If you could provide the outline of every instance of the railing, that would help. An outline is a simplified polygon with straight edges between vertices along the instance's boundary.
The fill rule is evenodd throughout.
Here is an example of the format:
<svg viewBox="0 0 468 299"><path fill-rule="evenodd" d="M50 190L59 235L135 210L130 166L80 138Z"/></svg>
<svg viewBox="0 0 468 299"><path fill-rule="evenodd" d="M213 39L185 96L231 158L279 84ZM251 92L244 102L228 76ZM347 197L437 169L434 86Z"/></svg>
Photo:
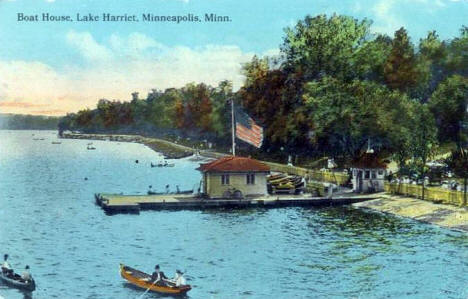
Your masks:
<svg viewBox="0 0 468 299"><path fill-rule="evenodd" d="M457 191L451 190L435 187L425 187L425 200L426 200L438 203L443 203L462 206L463 202L464 193L461 191ZM386 192L394 194L399 194L418 198L422 198L422 186L413 184L391 183L385 183L384 187Z"/></svg>

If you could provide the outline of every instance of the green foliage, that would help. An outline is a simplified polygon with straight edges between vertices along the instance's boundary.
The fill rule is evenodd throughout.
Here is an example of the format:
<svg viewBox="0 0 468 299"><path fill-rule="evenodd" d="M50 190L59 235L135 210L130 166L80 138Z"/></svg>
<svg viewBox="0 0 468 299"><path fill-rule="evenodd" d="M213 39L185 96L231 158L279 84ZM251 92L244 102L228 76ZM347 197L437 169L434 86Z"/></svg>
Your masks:
<svg viewBox="0 0 468 299"><path fill-rule="evenodd" d="M460 36L452 40L448 46L448 55L446 63L446 66L449 71L454 74L459 74L464 76L468 76L468 26L463 26L460 30Z"/></svg>
<svg viewBox="0 0 468 299"><path fill-rule="evenodd" d="M373 148L383 157L393 157L401 169L425 175L425 162L440 142L455 142L466 147L468 122L467 118L468 28L463 26L459 36L451 40L442 41L435 31L429 31L426 37L420 40L416 50L404 28L398 29L393 37L369 34L371 21L333 14L329 15L307 16L285 31L279 64L272 58L254 56L242 69L245 81L238 91L232 91L232 82L222 81L215 87L200 83L190 83L181 88L170 88L163 91L153 89L144 100L135 95L131 102L100 100L95 110L86 109L63 117L59 124L60 130L71 129L87 131L121 131L151 135L183 135L195 142L206 139L222 144L230 143L231 117L229 99L243 107L264 129L264 145L260 152L251 147L239 149L244 154L254 154L286 160L288 155L299 155L303 157L334 156L348 161L361 153L370 138Z"/></svg>
<svg viewBox="0 0 468 299"><path fill-rule="evenodd" d="M452 141L458 144L466 138L466 136L462 136L462 130L467 113L468 105L468 78L456 75L450 77L441 83L432 95L429 102L429 108L435 116L439 130L439 138L441 141L448 142Z"/></svg>
<svg viewBox="0 0 468 299"><path fill-rule="evenodd" d="M307 80L312 80L324 75L332 76L342 78L350 78L353 74L353 57L356 50L364 43L365 39L369 32L370 23L367 19L360 21L351 17L333 14L330 18L325 15L319 15L315 17L308 16L298 22L294 28L287 28L285 31L285 37L281 50L286 56L288 69L296 73L300 73Z"/></svg>
<svg viewBox="0 0 468 299"><path fill-rule="evenodd" d="M384 74L386 85L392 89L397 89L403 92L408 92L410 88L414 87L416 85L418 78L416 59L413 46L410 41L406 31L403 27L395 32L395 36L392 42L392 48L385 64L384 69Z"/></svg>
<svg viewBox="0 0 468 299"><path fill-rule="evenodd" d="M427 170L426 164L435 153L438 145L437 136L437 129L434 116L430 111L428 106L425 104L417 106L417 111L415 111L414 120L411 127L411 141L410 145L413 158L413 163L419 167L420 171L420 176L423 178Z"/></svg>
<svg viewBox="0 0 468 299"><path fill-rule="evenodd" d="M356 74L357 78L375 81L380 83L384 83L384 66L391 51L392 47L392 39L385 35L378 35L375 39L366 41L363 44L354 54L354 63L356 70Z"/></svg>
<svg viewBox="0 0 468 299"><path fill-rule="evenodd" d="M312 144L322 151L352 157L358 155L368 139L372 139L373 146L381 150L393 151L401 147L402 143L407 142L406 138L401 140L402 134L406 136L407 132L394 125L399 122L404 124L409 118L408 112L409 100L398 92L389 90L379 84L367 81L355 80L349 83L330 77L326 77L319 81L309 82L305 87L304 99L313 133Z"/></svg>

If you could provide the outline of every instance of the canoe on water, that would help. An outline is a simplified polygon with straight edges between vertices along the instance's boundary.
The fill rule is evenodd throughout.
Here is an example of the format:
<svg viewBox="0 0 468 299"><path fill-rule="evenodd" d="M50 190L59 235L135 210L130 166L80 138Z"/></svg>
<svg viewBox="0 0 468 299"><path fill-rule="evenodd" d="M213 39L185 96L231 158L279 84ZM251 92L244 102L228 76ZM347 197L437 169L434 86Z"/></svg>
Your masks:
<svg viewBox="0 0 468 299"><path fill-rule="evenodd" d="M151 275L125 265L120 264L120 273L122 277L134 285L143 289L148 289L155 292L166 294L184 294L191 290L191 285L183 285L178 287L171 283L168 285L159 285L157 282L155 285L151 279Z"/></svg>
<svg viewBox="0 0 468 299"><path fill-rule="evenodd" d="M8 275L4 274L0 269L0 278L4 283L8 285L25 291L32 292L36 289L36 285L34 279L27 281L23 280L20 275L14 273L13 275Z"/></svg>

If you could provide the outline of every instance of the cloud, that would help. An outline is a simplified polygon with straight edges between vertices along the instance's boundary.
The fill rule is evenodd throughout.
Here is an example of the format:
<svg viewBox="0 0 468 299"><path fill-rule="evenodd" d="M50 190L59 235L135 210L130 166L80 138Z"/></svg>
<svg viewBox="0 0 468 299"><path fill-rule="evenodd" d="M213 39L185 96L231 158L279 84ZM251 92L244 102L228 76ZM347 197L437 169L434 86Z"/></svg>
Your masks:
<svg viewBox="0 0 468 299"><path fill-rule="evenodd" d="M5 107L24 108L33 108L49 106L46 104L38 104L26 102L0 102L0 107Z"/></svg>
<svg viewBox="0 0 468 299"><path fill-rule="evenodd" d="M389 35L393 35L394 31L401 27L403 23L401 19L399 19L397 12L394 11L394 7L397 2L396 0L380 0L373 6L372 10L375 15L375 22L372 28L375 31L381 33L385 33Z"/></svg>
<svg viewBox="0 0 468 299"><path fill-rule="evenodd" d="M65 42L81 56L85 64L73 63L58 69L38 61L0 61L0 89L0 103L34 103L40 105L47 105L47 109L41 109L25 104L25 106L6 104L0 107L3 112L46 113L56 114L75 111L88 107L95 107L97 101L102 98L124 100L130 100L132 92L137 91L144 97L153 88L162 89L173 87L181 87L190 82L202 82L215 86L222 80L232 80L235 90L242 85L244 78L241 72L242 64L250 61L254 53L243 52L238 46L226 45L210 45L194 48L183 46L168 47L141 33L132 33L126 36L112 35L102 42L98 42L90 33L71 31L65 35ZM265 52L261 55L270 55L278 53L277 48Z"/></svg>
<svg viewBox="0 0 468 299"><path fill-rule="evenodd" d="M408 20L405 20L406 17L402 12L413 10L427 14L432 15L436 14L440 10L446 8L448 4L455 2L468 2L468 0L379 0L373 5L371 9L374 14L373 18L374 22L372 29L374 32L383 33L393 36L394 32L401 27L408 27Z"/></svg>
<svg viewBox="0 0 468 299"><path fill-rule="evenodd" d="M71 31L67 33L66 38L67 42L73 47L76 47L79 52L83 55L83 57L92 62L101 61L101 62L109 60L111 57L111 52L105 47L96 42L92 36L89 32L79 32Z"/></svg>

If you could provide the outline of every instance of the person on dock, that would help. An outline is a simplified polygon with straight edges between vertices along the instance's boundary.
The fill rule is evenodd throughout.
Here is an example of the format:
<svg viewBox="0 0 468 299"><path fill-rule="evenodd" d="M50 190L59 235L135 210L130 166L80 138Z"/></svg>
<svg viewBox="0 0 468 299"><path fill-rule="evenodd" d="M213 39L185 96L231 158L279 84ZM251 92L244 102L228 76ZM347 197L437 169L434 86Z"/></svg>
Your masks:
<svg viewBox="0 0 468 299"><path fill-rule="evenodd" d="M155 270L152 274L152 279L154 283L154 284L159 283L163 285L166 285L166 280L168 279L165 275L163 271L160 271L160 269L159 265L157 265L155 266Z"/></svg>
<svg viewBox="0 0 468 299"><path fill-rule="evenodd" d="M176 270L176 272L175 276L173 280L176 286L178 287L184 285L186 285L186 281L184 277L183 278L183 274L180 270Z"/></svg>
<svg viewBox="0 0 468 299"><path fill-rule="evenodd" d="M4 274L11 275L13 274L13 270L7 260L8 260L9 255L8 254L4 254L4 260L1 267Z"/></svg>
<svg viewBox="0 0 468 299"><path fill-rule="evenodd" d="M179 185L176 185L176 193L179 194L180 192Z"/></svg>
<svg viewBox="0 0 468 299"><path fill-rule="evenodd" d="M32 277L29 271L30 268L29 265L26 265L25 269L22 274L21 277L24 281L28 281L32 280Z"/></svg>
<svg viewBox="0 0 468 299"><path fill-rule="evenodd" d="M167 195L170 191L170 187L168 183L166 186L166 193Z"/></svg>

